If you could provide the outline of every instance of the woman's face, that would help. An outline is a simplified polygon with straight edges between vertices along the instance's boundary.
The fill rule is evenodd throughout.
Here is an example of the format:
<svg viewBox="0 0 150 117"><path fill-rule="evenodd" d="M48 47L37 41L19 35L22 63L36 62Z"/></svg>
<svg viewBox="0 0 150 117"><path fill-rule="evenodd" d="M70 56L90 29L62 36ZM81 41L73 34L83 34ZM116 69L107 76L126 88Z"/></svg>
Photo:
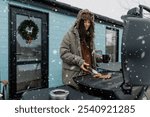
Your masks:
<svg viewBox="0 0 150 117"><path fill-rule="evenodd" d="M90 20L84 20L84 25L86 32L89 28L91 24L90 21Z"/></svg>

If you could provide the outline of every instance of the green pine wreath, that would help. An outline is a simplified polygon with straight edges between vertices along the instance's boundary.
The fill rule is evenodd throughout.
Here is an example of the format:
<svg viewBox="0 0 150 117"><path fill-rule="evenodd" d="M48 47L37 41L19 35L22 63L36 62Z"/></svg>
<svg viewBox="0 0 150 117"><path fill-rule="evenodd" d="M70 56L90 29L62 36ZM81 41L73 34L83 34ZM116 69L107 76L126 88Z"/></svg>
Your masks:
<svg viewBox="0 0 150 117"><path fill-rule="evenodd" d="M21 22L20 26L18 28L18 32L24 40L28 41L31 40L36 40L37 39L37 35L39 31L38 26L31 20L23 20L25 21Z"/></svg>

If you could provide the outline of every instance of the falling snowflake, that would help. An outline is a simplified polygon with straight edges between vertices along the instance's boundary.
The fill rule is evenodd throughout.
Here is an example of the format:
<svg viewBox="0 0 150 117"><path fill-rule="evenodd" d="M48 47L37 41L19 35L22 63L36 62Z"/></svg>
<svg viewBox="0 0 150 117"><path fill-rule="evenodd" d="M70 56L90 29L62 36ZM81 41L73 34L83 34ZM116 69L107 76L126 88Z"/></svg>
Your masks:
<svg viewBox="0 0 150 117"><path fill-rule="evenodd" d="M140 40L144 38L144 36L140 36L136 39L139 40Z"/></svg>
<svg viewBox="0 0 150 117"><path fill-rule="evenodd" d="M4 9L3 12L6 13L7 11L7 9Z"/></svg>
<svg viewBox="0 0 150 117"><path fill-rule="evenodd" d="M39 92L42 90L38 89Z"/></svg>
<svg viewBox="0 0 150 117"><path fill-rule="evenodd" d="M134 64L131 65L134 66Z"/></svg>
<svg viewBox="0 0 150 117"><path fill-rule="evenodd" d="M122 44L125 45L125 43Z"/></svg>
<svg viewBox="0 0 150 117"><path fill-rule="evenodd" d="M53 63L56 61L54 60L50 61Z"/></svg>
<svg viewBox="0 0 150 117"><path fill-rule="evenodd" d="M145 56L145 52L142 52L141 57L142 58L146 57Z"/></svg>
<svg viewBox="0 0 150 117"><path fill-rule="evenodd" d="M139 81L142 82L141 78Z"/></svg>
<svg viewBox="0 0 150 117"><path fill-rule="evenodd" d="M70 69L70 70L74 70L75 68L75 66L72 66Z"/></svg>
<svg viewBox="0 0 150 117"><path fill-rule="evenodd" d="M52 74L49 75L52 76Z"/></svg>
<svg viewBox="0 0 150 117"><path fill-rule="evenodd" d="M54 80L53 76L51 79Z"/></svg>
<svg viewBox="0 0 150 117"><path fill-rule="evenodd" d="M55 56L57 54L57 50L53 50L52 54L53 53Z"/></svg>
<svg viewBox="0 0 150 117"><path fill-rule="evenodd" d="M98 46L101 44L99 43L95 44Z"/></svg>
<svg viewBox="0 0 150 117"><path fill-rule="evenodd" d="M61 61L59 61L60 66L61 65Z"/></svg>
<svg viewBox="0 0 150 117"><path fill-rule="evenodd" d="M32 99L35 99L35 96L33 96Z"/></svg>
<svg viewBox="0 0 150 117"><path fill-rule="evenodd" d="M128 67L125 69L128 71L131 69Z"/></svg>
<svg viewBox="0 0 150 117"><path fill-rule="evenodd" d="M145 68L147 68L149 67L145 65Z"/></svg>
<svg viewBox="0 0 150 117"><path fill-rule="evenodd" d="M59 10L55 9L55 13L56 12Z"/></svg>
<svg viewBox="0 0 150 117"><path fill-rule="evenodd" d="M142 40L142 44L145 44L145 40Z"/></svg>

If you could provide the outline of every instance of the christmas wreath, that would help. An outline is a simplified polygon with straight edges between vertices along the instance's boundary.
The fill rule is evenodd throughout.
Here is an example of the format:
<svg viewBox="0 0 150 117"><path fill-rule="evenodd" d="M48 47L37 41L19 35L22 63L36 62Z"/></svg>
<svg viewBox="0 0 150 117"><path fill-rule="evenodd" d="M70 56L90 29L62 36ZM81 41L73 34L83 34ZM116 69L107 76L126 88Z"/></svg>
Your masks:
<svg viewBox="0 0 150 117"><path fill-rule="evenodd" d="M37 35L39 31L38 26L31 20L23 20L25 21L21 22L20 26L18 28L18 32L25 41L26 39L26 43L30 43L29 44L33 41L31 40L36 40L37 39Z"/></svg>

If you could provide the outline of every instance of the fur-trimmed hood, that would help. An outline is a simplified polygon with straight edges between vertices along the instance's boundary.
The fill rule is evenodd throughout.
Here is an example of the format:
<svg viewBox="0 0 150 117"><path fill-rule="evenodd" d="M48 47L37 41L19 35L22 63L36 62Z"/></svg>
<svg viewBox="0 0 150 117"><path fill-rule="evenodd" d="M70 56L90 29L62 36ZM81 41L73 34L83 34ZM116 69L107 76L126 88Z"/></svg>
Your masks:
<svg viewBox="0 0 150 117"><path fill-rule="evenodd" d="M94 25L94 14L87 9L82 9L84 10L80 10L77 16L77 18L75 22L74 27L78 28L79 26L79 24L82 18L84 20L85 19L89 19Z"/></svg>

